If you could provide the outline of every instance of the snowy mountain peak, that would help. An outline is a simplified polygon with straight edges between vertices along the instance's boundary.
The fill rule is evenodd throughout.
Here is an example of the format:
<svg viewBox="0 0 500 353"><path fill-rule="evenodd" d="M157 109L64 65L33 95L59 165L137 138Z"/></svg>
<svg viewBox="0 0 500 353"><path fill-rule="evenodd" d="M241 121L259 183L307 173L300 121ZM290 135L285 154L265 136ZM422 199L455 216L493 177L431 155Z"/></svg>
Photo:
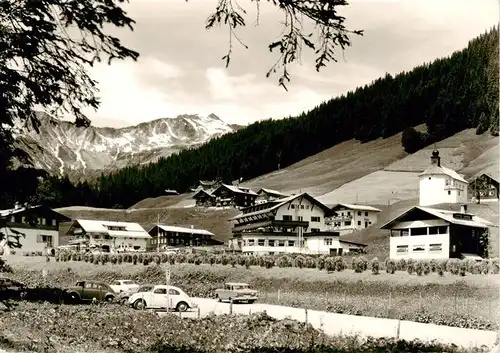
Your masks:
<svg viewBox="0 0 500 353"><path fill-rule="evenodd" d="M82 172L91 170L114 169L124 167L128 165L149 163L183 149L200 145L215 137L231 132L238 128L223 121L213 113L206 117L198 115L180 115L174 118L162 118L134 125L121 128L98 127L92 126L87 127L77 126L73 122L62 121L43 113L37 113L40 124L38 132L32 121L22 125L17 122L13 130L17 146L27 152L34 167L60 174Z"/></svg>

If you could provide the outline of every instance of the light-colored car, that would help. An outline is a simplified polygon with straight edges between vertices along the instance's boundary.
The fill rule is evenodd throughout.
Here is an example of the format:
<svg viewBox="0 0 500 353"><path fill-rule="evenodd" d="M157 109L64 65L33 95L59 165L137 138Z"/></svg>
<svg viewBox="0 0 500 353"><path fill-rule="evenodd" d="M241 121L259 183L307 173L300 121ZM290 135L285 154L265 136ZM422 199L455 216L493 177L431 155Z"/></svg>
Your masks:
<svg viewBox="0 0 500 353"><path fill-rule="evenodd" d="M143 285L134 293L128 298L128 304L134 308L140 310L149 308L156 309L174 309L178 311L185 311L191 308L196 308L197 304L181 289L177 287L164 285ZM170 301L170 305L168 305L168 301ZM167 297L167 290L169 291Z"/></svg>
<svg viewBox="0 0 500 353"><path fill-rule="evenodd" d="M139 287L140 286L131 280L116 280L111 283L110 286L116 293L127 292L132 292L136 291Z"/></svg>
<svg viewBox="0 0 500 353"><path fill-rule="evenodd" d="M243 283L230 282L225 284L224 288L218 289L215 291L217 300L218 299L219 302L224 301L233 301L233 303L240 302L246 302L251 303L255 302L258 298L258 291L254 290L250 288L249 284Z"/></svg>

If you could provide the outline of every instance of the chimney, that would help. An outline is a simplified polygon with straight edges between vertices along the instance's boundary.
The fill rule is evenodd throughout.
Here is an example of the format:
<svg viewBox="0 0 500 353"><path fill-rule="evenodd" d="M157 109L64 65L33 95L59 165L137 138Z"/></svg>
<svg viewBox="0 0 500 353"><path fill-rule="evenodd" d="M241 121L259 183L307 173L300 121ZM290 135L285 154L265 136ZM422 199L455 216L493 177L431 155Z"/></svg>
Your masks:
<svg viewBox="0 0 500 353"><path fill-rule="evenodd" d="M431 161L431 165L435 165L439 167L440 167L440 158L439 153L436 149L432 152Z"/></svg>
<svg viewBox="0 0 500 353"><path fill-rule="evenodd" d="M461 207L460 212L463 214L467 214L467 206L466 204L462 204Z"/></svg>

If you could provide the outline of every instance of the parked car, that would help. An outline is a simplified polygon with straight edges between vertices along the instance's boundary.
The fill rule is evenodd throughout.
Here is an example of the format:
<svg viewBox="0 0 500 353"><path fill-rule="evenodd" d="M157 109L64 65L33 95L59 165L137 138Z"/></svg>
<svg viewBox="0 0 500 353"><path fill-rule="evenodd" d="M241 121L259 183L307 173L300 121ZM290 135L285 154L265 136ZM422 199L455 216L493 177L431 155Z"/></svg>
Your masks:
<svg viewBox="0 0 500 353"><path fill-rule="evenodd" d="M117 293L107 284L103 282L90 280L84 281L78 281L75 285L64 290L64 295L65 301L73 303L93 301L95 300L100 301L113 302L117 297Z"/></svg>
<svg viewBox="0 0 500 353"><path fill-rule="evenodd" d="M164 285L145 285L140 287L137 291L130 296L127 303L134 308L140 310L148 308L163 309L174 309L178 311L185 311L191 308L196 308L197 306L187 294L181 289L177 287ZM171 301L169 306L167 300ZM167 297L167 288L168 290L168 300Z"/></svg>
<svg viewBox="0 0 500 353"><path fill-rule="evenodd" d="M7 277L0 277L0 293L1 291L0 299L11 299L20 300L26 298L27 294L27 287L22 283L11 279Z"/></svg>
<svg viewBox="0 0 500 353"><path fill-rule="evenodd" d="M110 284L110 286L114 292L118 293L125 292L129 292L136 291L139 287L140 286L131 280L117 280Z"/></svg>
<svg viewBox="0 0 500 353"><path fill-rule="evenodd" d="M217 300L220 302L225 301L233 301L233 303L247 301L245 302L251 303L255 302L258 298L258 291L254 290L250 288L249 284L245 283L235 283L231 282L225 284L224 288L218 289L215 291Z"/></svg>

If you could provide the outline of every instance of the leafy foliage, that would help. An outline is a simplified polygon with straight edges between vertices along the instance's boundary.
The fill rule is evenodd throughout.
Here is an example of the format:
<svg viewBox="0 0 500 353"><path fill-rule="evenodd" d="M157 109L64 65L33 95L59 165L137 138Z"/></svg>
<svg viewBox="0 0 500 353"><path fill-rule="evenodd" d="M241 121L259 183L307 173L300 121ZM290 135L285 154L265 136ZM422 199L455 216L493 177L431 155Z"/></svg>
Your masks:
<svg viewBox="0 0 500 353"><path fill-rule="evenodd" d="M498 27L471 41L466 49L453 53L450 57L436 60L395 76L387 75L365 86L326 102L298 116L279 120L266 120L257 122L236 132L214 139L200 147L186 150L145 166L131 166L109 175L102 175L94 185L81 185L63 193L54 205L61 206L78 204L101 207L127 207L145 198L163 195L165 189L175 189L181 192L187 191L201 179L214 179L219 178L228 183L241 177L246 180L262 175L287 166L346 140L356 139L362 142L388 137L411 127L426 123L428 132L425 143L445 138L465 128L476 127L482 113L491 117L490 121L494 122L498 114L498 73L491 69L498 64ZM57 181L55 181L53 190L57 190ZM491 80L491 75L496 76L497 80Z"/></svg>

